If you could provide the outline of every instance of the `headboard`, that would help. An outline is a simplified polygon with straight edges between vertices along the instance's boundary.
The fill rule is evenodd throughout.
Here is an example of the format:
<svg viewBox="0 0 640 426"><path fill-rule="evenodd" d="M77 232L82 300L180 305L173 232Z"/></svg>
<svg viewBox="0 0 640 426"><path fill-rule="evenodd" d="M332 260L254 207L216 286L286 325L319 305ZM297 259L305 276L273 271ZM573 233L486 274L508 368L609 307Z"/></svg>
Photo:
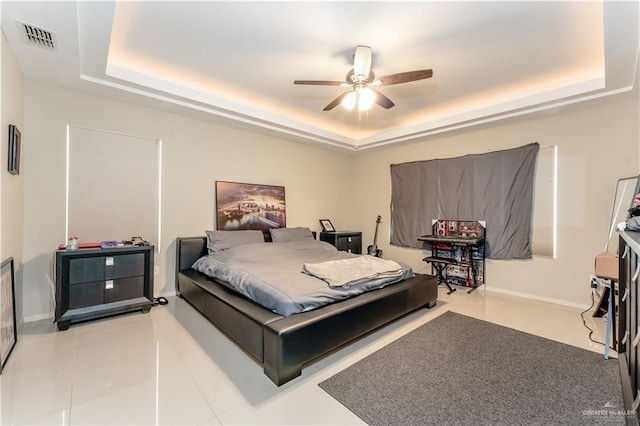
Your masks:
<svg viewBox="0 0 640 426"><path fill-rule="evenodd" d="M198 259L208 254L207 245L207 236L198 236L196 237L178 237L176 240L176 279L178 271L179 272L190 269L194 262ZM270 232L267 230L263 230L263 234L265 242L272 242Z"/></svg>
<svg viewBox="0 0 640 426"><path fill-rule="evenodd" d="M207 236L199 236L197 237L178 237L176 241L176 273L185 270L190 269L194 262L201 257L208 254L207 245Z"/></svg>
<svg viewBox="0 0 640 426"><path fill-rule="evenodd" d="M265 242L272 242L272 238L271 235L270 230L266 229L268 230L262 230ZM317 236L316 231L311 231L314 239L317 239Z"/></svg>
<svg viewBox="0 0 640 426"><path fill-rule="evenodd" d="M176 240L176 283L177 279L178 273L185 270L189 270L196 260L208 254L207 245L207 236L198 236L196 237L178 237ZM269 230L263 230L263 233L265 242L272 242L271 235ZM316 239L316 232L312 231L314 239Z"/></svg>

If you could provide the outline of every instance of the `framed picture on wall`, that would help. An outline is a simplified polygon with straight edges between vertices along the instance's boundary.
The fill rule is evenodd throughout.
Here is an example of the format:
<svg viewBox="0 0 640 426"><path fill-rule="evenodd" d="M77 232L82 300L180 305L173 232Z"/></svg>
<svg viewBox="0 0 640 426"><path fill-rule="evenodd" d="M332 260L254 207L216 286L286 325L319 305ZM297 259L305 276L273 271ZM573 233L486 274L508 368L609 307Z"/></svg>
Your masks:
<svg viewBox="0 0 640 426"><path fill-rule="evenodd" d="M218 230L266 230L274 228L286 228L286 215L285 192L284 186L279 186L260 184L254 184L220 181L216 181L216 192L215 196L216 204L216 226Z"/></svg>
<svg viewBox="0 0 640 426"><path fill-rule="evenodd" d="M8 150L8 172L14 175L19 175L20 160L21 140L21 133L18 128L14 125L9 125Z"/></svg>
<svg viewBox="0 0 640 426"><path fill-rule="evenodd" d="M0 374L6 363L17 341L17 331L15 303L14 258L9 258L0 264Z"/></svg>

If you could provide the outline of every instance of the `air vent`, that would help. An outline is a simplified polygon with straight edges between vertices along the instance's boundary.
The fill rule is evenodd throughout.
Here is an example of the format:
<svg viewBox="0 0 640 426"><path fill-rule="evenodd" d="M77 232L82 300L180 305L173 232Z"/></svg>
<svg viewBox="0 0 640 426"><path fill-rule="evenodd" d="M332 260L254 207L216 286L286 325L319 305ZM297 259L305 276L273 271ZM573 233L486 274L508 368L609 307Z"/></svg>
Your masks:
<svg viewBox="0 0 640 426"><path fill-rule="evenodd" d="M57 51L57 41L55 33L51 31L20 21L16 21L22 39L25 43L37 46L49 50Z"/></svg>

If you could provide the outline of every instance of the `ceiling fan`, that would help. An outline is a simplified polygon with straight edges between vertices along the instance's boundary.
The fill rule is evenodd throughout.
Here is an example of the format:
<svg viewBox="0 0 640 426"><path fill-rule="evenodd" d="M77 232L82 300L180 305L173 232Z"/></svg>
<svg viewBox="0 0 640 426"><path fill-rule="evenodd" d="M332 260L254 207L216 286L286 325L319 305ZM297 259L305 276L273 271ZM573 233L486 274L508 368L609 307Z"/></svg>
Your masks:
<svg viewBox="0 0 640 426"><path fill-rule="evenodd" d="M293 84L308 85L318 85L350 87L350 89L343 93L328 104L322 111L328 111L341 104L348 109L353 109L357 104L359 111L369 110L374 102L386 109L392 108L395 104L386 96L372 87L405 83L432 77L433 73L431 69L405 72L385 76L377 78L371 67L371 47L359 45L355 48L354 59L354 67L347 74L344 81L300 80L295 80Z"/></svg>

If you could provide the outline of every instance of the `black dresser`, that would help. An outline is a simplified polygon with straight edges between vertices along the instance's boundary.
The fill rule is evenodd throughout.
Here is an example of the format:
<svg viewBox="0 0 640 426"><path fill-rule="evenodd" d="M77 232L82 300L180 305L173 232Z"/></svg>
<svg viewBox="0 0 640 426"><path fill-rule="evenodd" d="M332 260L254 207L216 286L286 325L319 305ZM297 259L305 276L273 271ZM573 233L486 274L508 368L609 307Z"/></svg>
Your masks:
<svg viewBox="0 0 640 426"><path fill-rule="evenodd" d="M362 254L362 232L342 231L335 231L333 232L320 232L320 240L327 242L335 246L338 250L345 251L356 254Z"/></svg>
<svg viewBox="0 0 640 426"><path fill-rule="evenodd" d="M619 238L619 273L618 292L615 291L615 282L613 282L613 293L617 309L612 310L618 314L618 324L617 337L614 330L613 336L615 348L618 353L618 360L623 392L624 408L634 416L635 423L630 423L628 418L626 424L636 424L640 417L640 364L640 254L640 233L632 231L621 231ZM615 330L615 321L616 315L611 315L612 325Z"/></svg>
<svg viewBox="0 0 640 426"><path fill-rule="evenodd" d="M144 313L148 312L153 304L153 278L154 246L131 247L96 249L60 250L55 251L55 278L56 296L55 319L59 330L66 330L72 324L118 314L140 310Z"/></svg>

